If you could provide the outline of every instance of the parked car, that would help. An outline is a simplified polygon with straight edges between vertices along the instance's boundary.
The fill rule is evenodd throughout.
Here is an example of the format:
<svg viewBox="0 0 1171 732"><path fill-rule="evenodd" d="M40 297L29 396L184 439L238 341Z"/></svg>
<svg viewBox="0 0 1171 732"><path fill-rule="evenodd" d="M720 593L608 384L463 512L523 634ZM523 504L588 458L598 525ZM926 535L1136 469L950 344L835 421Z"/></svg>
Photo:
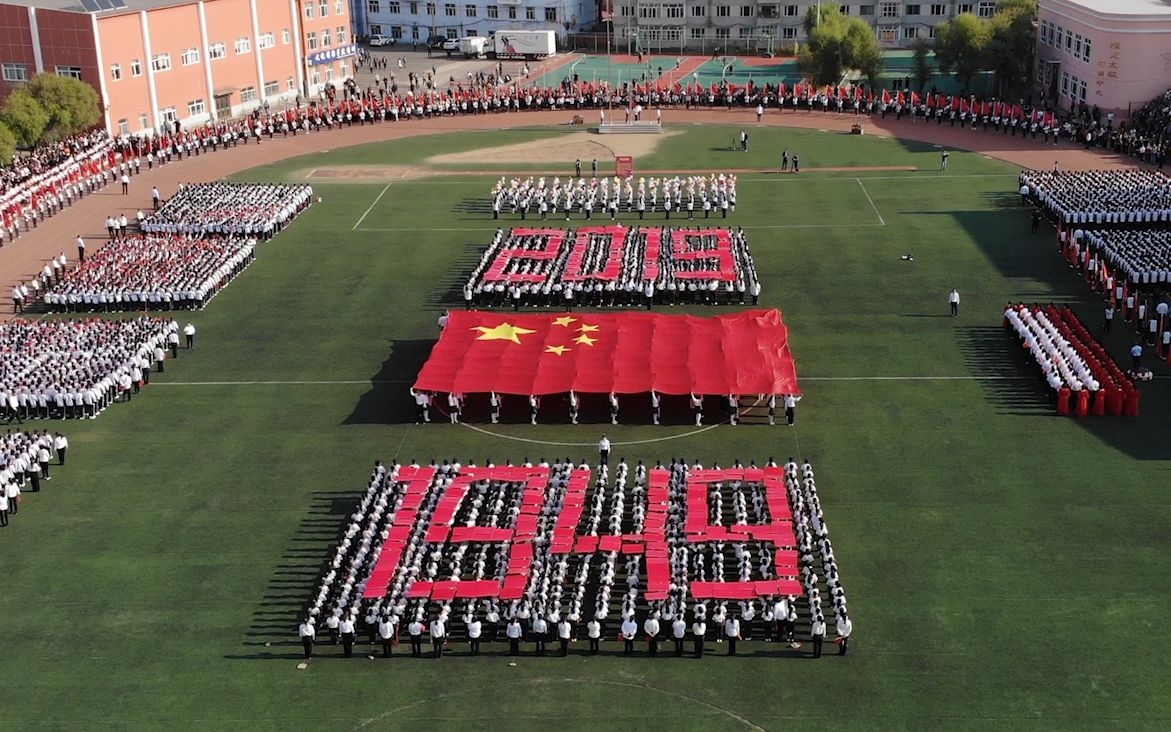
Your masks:
<svg viewBox="0 0 1171 732"><path fill-rule="evenodd" d="M439 35L433 35L428 38L427 45L428 48L434 50L442 50L444 46L449 40L445 36Z"/></svg>
<svg viewBox="0 0 1171 732"><path fill-rule="evenodd" d="M450 52L458 51L460 47L459 40L457 39L446 39L442 45L442 50Z"/></svg>
<svg viewBox="0 0 1171 732"><path fill-rule="evenodd" d="M392 46L396 44L396 40L392 37L384 35L371 35L368 42L369 46L373 47L380 46Z"/></svg>

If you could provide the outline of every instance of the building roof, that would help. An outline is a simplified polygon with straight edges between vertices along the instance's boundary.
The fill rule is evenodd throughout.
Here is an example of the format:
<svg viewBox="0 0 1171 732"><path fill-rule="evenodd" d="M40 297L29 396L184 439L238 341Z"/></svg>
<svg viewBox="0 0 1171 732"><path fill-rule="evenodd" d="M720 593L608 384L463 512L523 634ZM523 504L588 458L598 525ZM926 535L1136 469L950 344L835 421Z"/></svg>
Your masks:
<svg viewBox="0 0 1171 732"><path fill-rule="evenodd" d="M1171 0L1064 0L1064 3L1082 8L1094 14L1120 16L1164 16L1171 17Z"/></svg>
<svg viewBox="0 0 1171 732"><path fill-rule="evenodd" d="M95 14L99 16L119 14L187 4L198 0L22 0L19 4L23 6L31 6L35 8L78 12Z"/></svg>

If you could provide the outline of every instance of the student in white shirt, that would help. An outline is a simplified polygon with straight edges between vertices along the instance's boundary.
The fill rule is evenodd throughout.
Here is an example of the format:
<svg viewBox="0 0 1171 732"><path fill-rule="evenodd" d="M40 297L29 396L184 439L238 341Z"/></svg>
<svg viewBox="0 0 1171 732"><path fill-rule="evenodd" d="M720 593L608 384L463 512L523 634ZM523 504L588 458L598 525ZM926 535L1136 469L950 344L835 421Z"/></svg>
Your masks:
<svg viewBox="0 0 1171 732"><path fill-rule="evenodd" d="M849 646L849 638L852 631L852 622L846 614L842 613L838 618L836 626L838 637L837 641L839 645L839 655L847 655Z"/></svg>
<svg viewBox="0 0 1171 732"><path fill-rule="evenodd" d="M568 619L562 619L557 626L558 636L560 647L560 654L563 658L567 656L569 644L572 636L572 625Z"/></svg>
<svg viewBox="0 0 1171 732"><path fill-rule="evenodd" d="M535 643L536 653L537 656L544 656L546 646L548 627L547 621L541 615L537 614L532 621L531 628L533 639Z"/></svg>
<svg viewBox="0 0 1171 732"><path fill-rule="evenodd" d="M379 620L377 631L382 646L384 658L390 658L392 654L392 647L396 629L395 624L389 616L384 616Z"/></svg>
<svg viewBox="0 0 1171 732"><path fill-rule="evenodd" d="M589 641L589 650L591 655L597 655L599 651L599 647L602 631L601 624L596 616L587 623L587 633Z"/></svg>
<svg viewBox="0 0 1171 732"><path fill-rule="evenodd" d="M522 634L522 629L518 620L514 617L510 619L506 629L506 635L509 641L509 656L517 656L519 652L519 644Z"/></svg>
<svg viewBox="0 0 1171 732"><path fill-rule="evenodd" d="M727 655L732 656L736 655L736 644L740 637L740 622L735 616L729 615L726 620L724 626L724 632L729 644Z"/></svg>
<svg viewBox="0 0 1171 732"><path fill-rule="evenodd" d="M410 640L411 650L412 656L418 658L421 654L421 650L422 634L424 630L424 626L420 619L416 617L408 626L408 633Z"/></svg>
<svg viewBox="0 0 1171 732"><path fill-rule="evenodd" d="M692 626L692 630L694 643L694 654L695 658L702 658L704 649L704 639L706 632L706 624L702 618L697 617Z"/></svg>
<svg viewBox="0 0 1171 732"><path fill-rule="evenodd" d="M621 626L621 634L624 645L624 654L629 655L634 651L634 643L638 628L637 624L632 617L627 617L623 622Z"/></svg>
<svg viewBox="0 0 1171 732"><path fill-rule="evenodd" d="M658 634L660 631L660 625L657 611L644 621L644 630L647 636L648 642L648 655L653 656L657 655L658 641Z"/></svg>
<svg viewBox="0 0 1171 732"><path fill-rule="evenodd" d="M313 649L316 632L314 626L312 617L306 617L304 621L300 624L299 633L303 646L305 659L310 660L313 655Z"/></svg>
<svg viewBox="0 0 1171 732"><path fill-rule="evenodd" d="M446 641L446 628L441 616L431 623L430 628L430 632L434 653L434 658L438 659L442 657L443 648Z"/></svg>
<svg viewBox="0 0 1171 732"><path fill-rule="evenodd" d="M466 624L467 632L469 640L471 655L475 656L479 654L480 645L482 633L482 623L478 618L473 616Z"/></svg>
<svg viewBox="0 0 1171 732"><path fill-rule="evenodd" d="M675 655L678 657L682 656L687 627L685 622L682 617L682 613L672 622L672 634L674 639L675 649Z"/></svg>
<svg viewBox="0 0 1171 732"><path fill-rule="evenodd" d="M347 615L339 621L339 632L341 636L345 657L352 657L353 648L356 634L354 621L352 617Z"/></svg>
<svg viewBox="0 0 1171 732"><path fill-rule="evenodd" d="M811 625L811 638L813 645L814 658L820 658L822 654L822 647L826 631L826 625L821 615L815 615Z"/></svg>

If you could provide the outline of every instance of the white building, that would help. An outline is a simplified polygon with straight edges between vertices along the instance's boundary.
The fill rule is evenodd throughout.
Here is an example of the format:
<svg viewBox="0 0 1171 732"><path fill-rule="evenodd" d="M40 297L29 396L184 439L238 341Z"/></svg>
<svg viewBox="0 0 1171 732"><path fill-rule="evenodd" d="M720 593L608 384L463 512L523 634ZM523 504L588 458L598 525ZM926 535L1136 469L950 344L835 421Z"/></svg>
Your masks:
<svg viewBox="0 0 1171 732"><path fill-rule="evenodd" d="M817 0L784 1L774 0L614 0L614 33L617 46L623 50L637 46L645 52L710 51L726 46L729 51L744 52L786 48L805 40L803 22L810 7L818 5ZM948 0L944 2L875 2L838 4L843 14L861 18L873 26L882 45L889 48L909 47L917 38L934 39L936 25L965 12L988 18L996 12L996 0L973 0L962 2ZM827 6L833 0L823 0Z"/></svg>
<svg viewBox="0 0 1171 732"><path fill-rule="evenodd" d="M554 30L562 40L568 33L593 27L598 19L598 6L595 0L351 0L355 28L361 35L382 34L398 39L400 45L416 42L421 46L433 35L455 38L471 36L487 36L498 30Z"/></svg>
<svg viewBox="0 0 1171 732"><path fill-rule="evenodd" d="M1161 0L1041 0L1039 8L1039 28L1036 59L1036 81L1061 108L1076 108L1082 104L1125 115L1133 108L1141 106L1171 86L1171 5Z"/></svg>

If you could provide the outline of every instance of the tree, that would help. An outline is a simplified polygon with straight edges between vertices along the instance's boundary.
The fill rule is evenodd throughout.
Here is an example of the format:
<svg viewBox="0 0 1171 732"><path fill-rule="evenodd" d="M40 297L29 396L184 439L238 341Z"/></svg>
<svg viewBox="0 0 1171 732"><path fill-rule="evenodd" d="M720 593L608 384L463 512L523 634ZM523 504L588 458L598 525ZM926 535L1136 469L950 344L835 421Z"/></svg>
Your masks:
<svg viewBox="0 0 1171 732"><path fill-rule="evenodd" d="M924 92L934 73L934 71L930 63L931 45L926 39L919 38L914 42L913 47L915 70L914 76L917 87L920 93Z"/></svg>
<svg viewBox="0 0 1171 732"><path fill-rule="evenodd" d="M988 21L989 39L986 51L988 67L995 72L1001 97L1029 88L1034 59L1037 6L1036 0L1001 0L993 17Z"/></svg>
<svg viewBox="0 0 1171 732"><path fill-rule="evenodd" d="M972 79L984 66L990 35L988 25L971 13L959 14L954 20L942 23L937 27L935 51L942 71L947 72L953 71L961 84L964 94L968 93Z"/></svg>
<svg viewBox="0 0 1171 732"><path fill-rule="evenodd" d="M873 29L864 20L842 16L837 4L826 4L819 9L811 6L804 21L808 40L798 53L798 66L816 85L839 84L847 70L856 70L867 76L873 86L881 74L883 66L883 56Z"/></svg>
<svg viewBox="0 0 1171 732"><path fill-rule="evenodd" d="M17 144L16 136L6 124L0 121L0 165L9 165L13 160L16 152Z"/></svg>
<svg viewBox="0 0 1171 732"><path fill-rule="evenodd" d="M92 129L101 119L101 110L98 94L90 85L78 79L43 73L34 77L26 86L29 93L39 102L50 116L44 135L46 139L57 140Z"/></svg>
<svg viewBox="0 0 1171 732"><path fill-rule="evenodd" d="M19 144L30 147L39 142L50 120L50 115L39 102L30 94L26 85L11 93L4 105L0 118L15 136Z"/></svg>

